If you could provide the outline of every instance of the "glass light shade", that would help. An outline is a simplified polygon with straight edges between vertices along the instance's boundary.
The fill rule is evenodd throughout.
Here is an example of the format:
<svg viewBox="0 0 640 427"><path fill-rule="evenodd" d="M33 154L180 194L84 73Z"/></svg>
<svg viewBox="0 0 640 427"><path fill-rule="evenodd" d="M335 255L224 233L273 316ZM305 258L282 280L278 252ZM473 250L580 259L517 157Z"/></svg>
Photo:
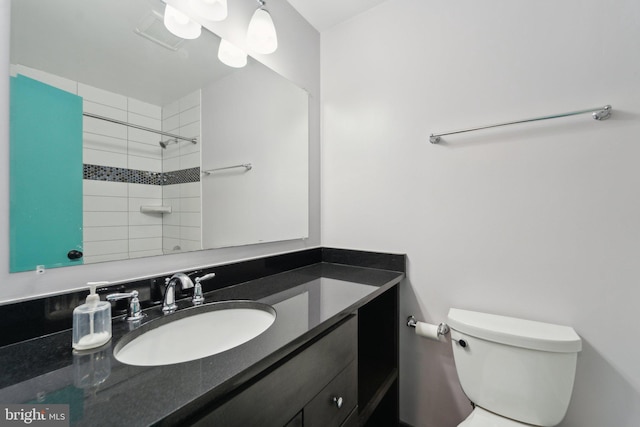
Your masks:
<svg viewBox="0 0 640 427"><path fill-rule="evenodd" d="M220 43L218 53L218 57L221 62L231 67L237 68L241 68L247 65L247 54L242 50L236 46L229 42L223 39Z"/></svg>
<svg viewBox="0 0 640 427"><path fill-rule="evenodd" d="M272 19L268 11L259 7L253 15L249 24L247 32L247 45L249 48L257 53L264 54L268 54L272 53L276 50L278 45L275 27Z"/></svg>
<svg viewBox="0 0 640 427"><path fill-rule="evenodd" d="M168 4L167 4L165 9L164 18L164 24L169 31L178 37L185 39L195 39L199 37L201 33L201 26L186 15Z"/></svg>
<svg viewBox="0 0 640 427"><path fill-rule="evenodd" d="M227 18L228 13L227 0L190 0L189 3L190 7L201 16L206 19L212 21L221 21Z"/></svg>

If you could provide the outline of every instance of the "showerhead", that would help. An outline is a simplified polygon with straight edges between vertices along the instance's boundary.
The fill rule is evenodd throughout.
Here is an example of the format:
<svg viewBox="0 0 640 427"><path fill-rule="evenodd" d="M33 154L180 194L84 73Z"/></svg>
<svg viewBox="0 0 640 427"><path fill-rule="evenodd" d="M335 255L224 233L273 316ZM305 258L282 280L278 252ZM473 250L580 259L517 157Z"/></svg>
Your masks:
<svg viewBox="0 0 640 427"><path fill-rule="evenodd" d="M166 149L169 144L174 143L178 143L178 140L176 139L172 139L174 140L168 139L170 140L162 141L162 139L159 143L162 149Z"/></svg>

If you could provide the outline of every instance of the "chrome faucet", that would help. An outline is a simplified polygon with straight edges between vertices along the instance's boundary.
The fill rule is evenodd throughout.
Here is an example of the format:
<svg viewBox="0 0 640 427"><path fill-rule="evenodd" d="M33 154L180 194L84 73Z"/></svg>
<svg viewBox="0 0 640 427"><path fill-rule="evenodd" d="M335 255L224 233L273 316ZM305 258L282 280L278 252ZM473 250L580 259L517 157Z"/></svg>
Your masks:
<svg viewBox="0 0 640 427"><path fill-rule="evenodd" d="M183 273L176 273L170 278L165 279L166 286L162 310L164 314L169 314L174 312L177 308L175 301L175 287L176 283L179 283L182 290L195 287L190 277Z"/></svg>

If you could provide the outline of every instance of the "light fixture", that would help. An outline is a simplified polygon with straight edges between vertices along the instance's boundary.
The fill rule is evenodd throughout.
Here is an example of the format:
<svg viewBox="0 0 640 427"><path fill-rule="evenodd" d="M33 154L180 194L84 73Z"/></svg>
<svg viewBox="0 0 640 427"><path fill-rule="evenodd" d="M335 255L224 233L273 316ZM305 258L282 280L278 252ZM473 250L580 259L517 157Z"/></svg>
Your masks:
<svg viewBox="0 0 640 427"><path fill-rule="evenodd" d="M247 65L247 54L242 50L236 46L226 40L222 39L220 42L218 53L218 59L223 63L231 67L237 68L241 68Z"/></svg>
<svg viewBox="0 0 640 427"><path fill-rule="evenodd" d="M196 22L192 20L186 15L167 3L164 14L164 23L166 27L170 32L179 37L185 39L195 39L199 37L201 33L201 26Z"/></svg>
<svg viewBox="0 0 640 427"><path fill-rule="evenodd" d="M212 21L221 21L226 19L228 13L227 0L189 0L190 7L201 16L206 19Z"/></svg>
<svg viewBox="0 0 640 427"><path fill-rule="evenodd" d="M247 32L247 46L256 53L264 54L268 54L272 53L276 50L278 45L275 27L272 19L268 11L264 8L265 2L262 0L257 0L260 5L253 15L249 24Z"/></svg>

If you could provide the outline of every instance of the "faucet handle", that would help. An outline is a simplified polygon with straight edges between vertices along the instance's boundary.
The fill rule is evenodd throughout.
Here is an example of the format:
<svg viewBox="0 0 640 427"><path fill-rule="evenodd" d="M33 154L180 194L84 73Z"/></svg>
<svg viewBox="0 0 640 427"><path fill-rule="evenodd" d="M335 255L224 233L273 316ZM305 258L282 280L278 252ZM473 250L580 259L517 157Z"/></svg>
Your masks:
<svg viewBox="0 0 640 427"><path fill-rule="evenodd" d="M138 297L138 290L134 290L128 293L116 293L107 295L106 298L109 301L115 301L123 299L130 299L127 309L127 315L125 320L130 321L140 320L144 317Z"/></svg>
<svg viewBox="0 0 640 427"><path fill-rule="evenodd" d="M202 288L201 281L210 279L215 277L215 273L210 273L203 276L195 278L195 287L192 302L195 305L199 305L203 303L205 298L204 299Z"/></svg>
<svg viewBox="0 0 640 427"><path fill-rule="evenodd" d="M215 273L210 273L203 276L195 278L195 282L198 283L202 281L211 279L211 278L215 277Z"/></svg>

